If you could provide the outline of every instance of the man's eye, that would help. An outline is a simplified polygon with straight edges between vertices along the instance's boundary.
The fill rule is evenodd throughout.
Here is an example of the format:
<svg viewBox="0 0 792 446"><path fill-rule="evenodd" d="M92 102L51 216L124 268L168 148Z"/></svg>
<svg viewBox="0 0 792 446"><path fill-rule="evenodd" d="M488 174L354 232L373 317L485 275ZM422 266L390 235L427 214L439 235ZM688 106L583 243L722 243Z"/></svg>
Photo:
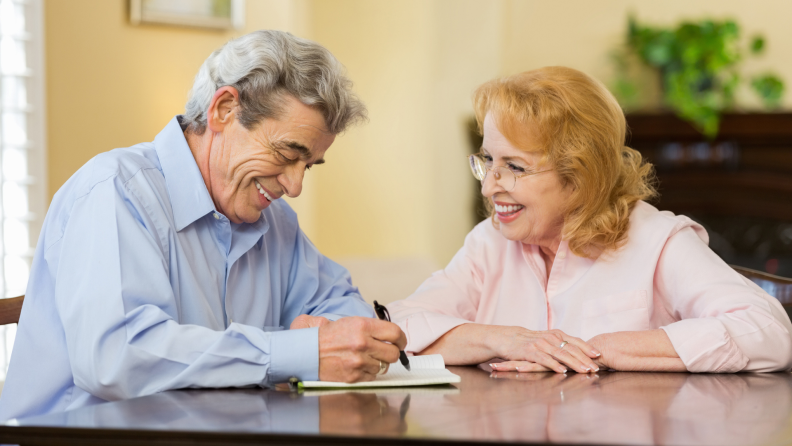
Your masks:
<svg viewBox="0 0 792 446"><path fill-rule="evenodd" d="M312 165L310 165L306 164L305 169L306 171L311 169Z"/></svg>
<svg viewBox="0 0 792 446"><path fill-rule="evenodd" d="M523 168L518 166L511 163L509 163L507 164L510 170L517 173L524 173L526 170Z"/></svg>
<svg viewBox="0 0 792 446"><path fill-rule="evenodd" d="M276 151L273 151L282 162L287 163L291 163L297 161L297 159L291 159L287 157L280 152L275 150Z"/></svg>

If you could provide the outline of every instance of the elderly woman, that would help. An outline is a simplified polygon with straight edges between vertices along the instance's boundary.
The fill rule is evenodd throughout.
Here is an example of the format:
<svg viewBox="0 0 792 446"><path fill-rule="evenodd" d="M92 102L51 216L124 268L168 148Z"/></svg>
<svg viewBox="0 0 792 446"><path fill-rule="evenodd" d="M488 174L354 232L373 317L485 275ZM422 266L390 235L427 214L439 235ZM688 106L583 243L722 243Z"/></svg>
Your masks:
<svg viewBox="0 0 792 446"><path fill-rule="evenodd" d="M643 201L654 196L652 166L644 162L638 152L624 145L626 126L622 109L602 84L577 70L560 67L548 67L489 82L477 89L474 98L476 117L484 138L481 153L470 157L471 167L493 216L475 227L448 266L428 279L412 296L391 306L391 314L409 338L407 350L416 354L441 353L449 365L475 364L500 359L505 361L492 364L494 370L595 372L604 366L615 370L717 372L789 370L792 365L792 326L780 303L731 269L708 248L705 229L688 218L660 211Z"/></svg>

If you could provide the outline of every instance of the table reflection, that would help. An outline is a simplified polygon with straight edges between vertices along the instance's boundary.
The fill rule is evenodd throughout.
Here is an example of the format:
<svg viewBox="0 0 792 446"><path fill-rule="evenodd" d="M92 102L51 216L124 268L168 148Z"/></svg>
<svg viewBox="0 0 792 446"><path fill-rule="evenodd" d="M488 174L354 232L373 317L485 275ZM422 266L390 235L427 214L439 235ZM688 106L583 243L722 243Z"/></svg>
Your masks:
<svg viewBox="0 0 792 446"><path fill-rule="evenodd" d="M312 391L299 394L257 389L173 391L132 400L98 405L64 413L20 420L21 426L45 426L192 431L280 433L302 435L328 434L334 436L480 440L485 441L679 445L702 445L784 443L792 440L792 376L788 373L766 374L700 375L673 373L602 373L598 375L491 373L474 367L450 367L463 381L455 386L354 391Z"/></svg>
<svg viewBox="0 0 792 446"><path fill-rule="evenodd" d="M475 369L453 370L464 374L459 395L446 397L444 402L436 401L435 407L417 405L407 421L435 419L437 410L449 411L446 424L435 426L431 431L435 436L514 441L573 443L696 445L757 444L775 441L790 433L790 417L792 413L792 376L788 373L762 374L699 375L672 373L603 373L599 375L578 375L494 373L483 379L486 374ZM477 421L455 423L454 419Z"/></svg>

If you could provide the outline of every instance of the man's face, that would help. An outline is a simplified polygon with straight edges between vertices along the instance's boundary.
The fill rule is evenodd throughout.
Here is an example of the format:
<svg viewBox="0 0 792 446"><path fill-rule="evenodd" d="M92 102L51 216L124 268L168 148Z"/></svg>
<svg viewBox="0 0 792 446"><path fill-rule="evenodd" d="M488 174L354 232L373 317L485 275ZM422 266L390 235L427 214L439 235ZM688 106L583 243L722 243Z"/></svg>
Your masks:
<svg viewBox="0 0 792 446"><path fill-rule="evenodd" d="M289 96L286 102L283 115L279 120L265 119L252 130L248 130L241 125L234 115L227 125L214 138L209 159L209 190L217 209L235 223L252 223L258 220L263 209L282 196L297 197L301 192L305 171L316 165L324 162L323 156L334 140L335 135L326 131L324 119L318 111ZM230 114L239 112L237 107Z"/></svg>

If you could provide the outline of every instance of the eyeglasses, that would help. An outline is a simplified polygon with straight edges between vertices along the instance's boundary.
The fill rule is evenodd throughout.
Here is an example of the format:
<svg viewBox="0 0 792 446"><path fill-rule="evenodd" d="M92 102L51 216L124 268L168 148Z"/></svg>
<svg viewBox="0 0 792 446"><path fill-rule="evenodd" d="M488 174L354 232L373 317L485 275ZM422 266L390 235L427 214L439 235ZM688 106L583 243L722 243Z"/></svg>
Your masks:
<svg viewBox="0 0 792 446"><path fill-rule="evenodd" d="M516 173L505 166L500 166L487 168L487 161L483 158L481 154L473 154L468 157L471 169L474 177L483 183L489 171L493 172L496 183L506 191L512 191L516 185L517 179L527 176L534 175L550 171L551 169L535 172Z"/></svg>

